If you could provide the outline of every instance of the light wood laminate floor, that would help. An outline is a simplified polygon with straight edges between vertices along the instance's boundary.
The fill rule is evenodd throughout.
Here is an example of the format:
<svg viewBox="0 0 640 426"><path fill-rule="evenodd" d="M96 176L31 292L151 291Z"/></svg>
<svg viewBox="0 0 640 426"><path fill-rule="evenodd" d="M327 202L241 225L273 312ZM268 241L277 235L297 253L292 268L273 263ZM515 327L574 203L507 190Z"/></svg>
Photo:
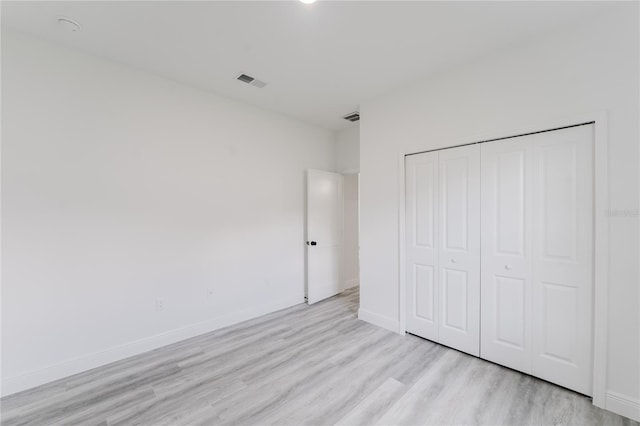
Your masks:
<svg viewBox="0 0 640 426"><path fill-rule="evenodd" d="M300 305L45 385L1 399L2 425L51 425L55 424L102 425L208 425L225 424L248 425L319 425L426 424L639 425L632 421L594 407L588 398L557 386L410 335L404 337L357 320L358 291L351 291L312 306Z"/></svg>

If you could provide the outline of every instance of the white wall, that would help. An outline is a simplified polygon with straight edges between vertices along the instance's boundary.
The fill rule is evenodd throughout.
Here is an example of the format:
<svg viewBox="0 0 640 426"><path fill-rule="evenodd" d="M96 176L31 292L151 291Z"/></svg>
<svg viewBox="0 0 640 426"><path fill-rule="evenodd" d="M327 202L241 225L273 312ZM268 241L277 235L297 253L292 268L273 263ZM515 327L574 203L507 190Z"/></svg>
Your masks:
<svg viewBox="0 0 640 426"><path fill-rule="evenodd" d="M398 225L399 155L452 145L473 137L533 123L607 109L609 121L609 181L610 209L637 212L639 201L638 147L640 138L639 125L639 29L637 3L623 3L615 13L599 17L598 21L563 29L545 38L455 69L361 106L361 288L361 317L391 328L398 327L399 303L399 238ZM608 407L630 416L634 407L640 407L640 348L638 215L617 215L609 218L610 245L608 351L607 387L609 394Z"/></svg>
<svg viewBox="0 0 640 426"><path fill-rule="evenodd" d="M351 127L337 132L336 139L336 168L338 172L348 172L352 173L360 169L360 128L358 124L351 124Z"/></svg>
<svg viewBox="0 0 640 426"><path fill-rule="evenodd" d="M359 215L358 178L358 174L349 174L344 176L343 194L344 198L343 211L343 227L344 231L343 240L343 280L345 289L359 285Z"/></svg>
<svg viewBox="0 0 640 426"><path fill-rule="evenodd" d="M6 394L254 316L304 301L304 244L303 211L304 171L308 168L335 170L334 133L128 68L2 30L2 230L2 390ZM164 311L155 311L157 297L164 299Z"/></svg>

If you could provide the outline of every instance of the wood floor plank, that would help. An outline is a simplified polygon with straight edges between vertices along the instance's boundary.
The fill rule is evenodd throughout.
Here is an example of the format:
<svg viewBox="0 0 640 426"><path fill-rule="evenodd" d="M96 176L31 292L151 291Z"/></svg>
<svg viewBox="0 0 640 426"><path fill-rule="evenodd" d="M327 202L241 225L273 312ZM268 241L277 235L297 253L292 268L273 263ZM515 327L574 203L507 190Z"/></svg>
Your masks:
<svg viewBox="0 0 640 426"><path fill-rule="evenodd" d="M426 424L425 421L431 412L438 409L432 402L450 385L450 377L455 377L464 365L465 359L461 354L455 351L447 351L443 356L439 358L407 392L407 393L394 404L390 408L379 420L376 424Z"/></svg>
<svg viewBox="0 0 640 426"><path fill-rule="evenodd" d="M311 306L303 304L164 347L1 399L1 425L81 425L85 426L144 425L305 425L436 424L545 425L549 424L639 426L636 422L594 407L589 398L540 380L410 335L403 336L357 320L359 294L357 288Z"/></svg>
<svg viewBox="0 0 640 426"><path fill-rule="evenodd" d="M380 386L358 404L335 424L339 426L364 425L370 425L375 423L390 407L394 402L406 392L407 388L405 385L393 378L389 378Z"/></svg>
<svg viewBox="0 0 640 426"><path fill-rule="evenodd" d="M54 423L49 423L48 418L45 424L51 424L57 426L75 425L90 426L99 426L105 424L105 418L112 413L122 411L138 405L145 402L149 402L155 400L155 395L150 386L146 386L123 393L117 398L106 399L97 403L89 405L83 410L78 410L64 416Z"/></svg>

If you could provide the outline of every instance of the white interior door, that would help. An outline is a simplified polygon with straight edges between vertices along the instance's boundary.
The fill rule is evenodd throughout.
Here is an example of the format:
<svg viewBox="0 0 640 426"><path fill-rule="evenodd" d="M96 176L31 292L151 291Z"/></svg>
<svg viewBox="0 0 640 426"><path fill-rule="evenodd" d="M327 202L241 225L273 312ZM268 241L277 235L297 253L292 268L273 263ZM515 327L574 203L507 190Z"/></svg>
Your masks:
<svg viewBox="0 0 640 426"><path fill-rule="evenodd" d="M533 175L532 162L533 148L525 137L481 144L481 218L482 224L481 271L481 356L486 359L530 374L532 369L532 290L533 282L532 259L532 196Z"/></svg>
<svg viewBox="0 0 640 426"><path fill-rule="evenodd" d="M342 244L342 211L343 189L342 178L340 174L316 170L308 170L307 179L307 302L312 304L339 293L341 289L341 268L340 264Z"/></svg>
<svg viewBox="0 0 640 426"><path fill-rule="evenodd" d="M537 376L587 395L592 394L592 315L593 273L593 124L534 135L530 138L535 147L534 156L534 170L533 280L533 374Z"/></svg>
<svg viewBox="0 0 640 426"><path fill-rule="evenodd" d="M406 188L406 282L406 331L434 341L438 341L438 179L438 152L411 155L406 158L405 178Z"/></svg>
<svg viewBox="0 0 640 426"><path fill-rule="evenodd" d="M446 345L479 357L480 307L480 148L478 144L439 151L438 179L439 207L439 242L438 253L439 275L439 319L438 330L439 342Z"/></svg>

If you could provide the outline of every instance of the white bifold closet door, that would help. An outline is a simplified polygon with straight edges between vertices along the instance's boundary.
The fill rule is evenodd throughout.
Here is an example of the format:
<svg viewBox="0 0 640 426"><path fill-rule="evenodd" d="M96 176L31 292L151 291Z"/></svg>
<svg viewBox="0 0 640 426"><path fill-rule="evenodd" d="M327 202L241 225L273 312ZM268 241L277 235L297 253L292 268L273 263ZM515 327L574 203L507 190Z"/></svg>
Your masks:
<svg viewBox="0 0 640 426"><path fill-rule="evenodd" d="M480 147L475 145L409 156L406 160L406 196L407 320L406 328L409 332L477 356L479 355L480 301Z"/></svg>
<svg viewBox="0 0 640 426"><path fill-rule="evenodd" d="M406 331L544 379L587 395L592 393L593 215L593 125L584 125L513 138L406 156Z"/></svg>
<svg viewBox="0 0 640 426"><path fill-rule="evenodd" d="M482 325L481 357L539 377L587 395L591 395L592 343L593 232L593 125L579 126L482 144L481 150L482 176Z"/></svg>

